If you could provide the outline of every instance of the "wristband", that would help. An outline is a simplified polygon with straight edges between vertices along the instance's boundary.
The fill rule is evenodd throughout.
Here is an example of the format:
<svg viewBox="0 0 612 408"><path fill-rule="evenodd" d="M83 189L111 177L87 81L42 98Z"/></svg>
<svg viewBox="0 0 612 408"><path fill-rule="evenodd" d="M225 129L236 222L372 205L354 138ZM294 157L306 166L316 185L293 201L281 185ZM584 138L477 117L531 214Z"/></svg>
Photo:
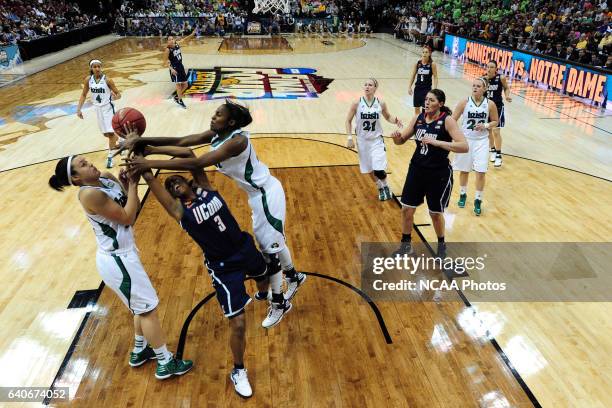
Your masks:
<svg viewBox="0 0 612 408"><path fill-rule="evenodd" d="M352 140L353 139L352 135L348 135L347 138L347 140Z"/></svg>
<svg viewBox="0 0 612 408"><path fill-rule="evenodd" d="M486 123L484 127L486 128L484 129L489 129L490 127L490 123Z"/></svg>

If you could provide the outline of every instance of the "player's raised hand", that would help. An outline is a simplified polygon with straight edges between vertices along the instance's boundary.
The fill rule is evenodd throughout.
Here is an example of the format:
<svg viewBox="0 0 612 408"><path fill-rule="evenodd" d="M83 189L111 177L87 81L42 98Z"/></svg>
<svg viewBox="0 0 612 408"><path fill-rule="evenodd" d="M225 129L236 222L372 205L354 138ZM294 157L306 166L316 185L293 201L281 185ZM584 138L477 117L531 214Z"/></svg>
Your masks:
<svg viewBox="0 0 612 408"><path fill-rule="evenodd" d="M134 156L132 157L123 158L124 162L119 166L126 166L131 177L133 173L137 174L139 177L142 172L152 169L148 164L148 160L147 160L141 156Z"/></svg>
<svg viewBox="0 0 612 408"><path fill-rule="evenodd" d="M127 150L129 155L131 155L136 146L138 140L140 136L137 132L135 127L129 122L128 122L123 126L124 132L118 135L124 138L118 145L113 157L116 156L122 152Z"/></svg>

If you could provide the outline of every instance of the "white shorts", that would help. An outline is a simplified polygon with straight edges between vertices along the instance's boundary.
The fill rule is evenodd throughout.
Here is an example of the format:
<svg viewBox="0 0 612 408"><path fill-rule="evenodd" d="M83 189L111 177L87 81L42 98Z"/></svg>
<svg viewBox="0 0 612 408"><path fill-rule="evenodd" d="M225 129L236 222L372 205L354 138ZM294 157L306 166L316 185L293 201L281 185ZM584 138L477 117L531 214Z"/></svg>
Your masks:
<svg viewBox="0 0 612 408"><path fill-rule="evenodd" d="M453 169L456 171L469 172L473 170L477 172L485 173L487 171L489 159L489 142L488 138L476 139L466 139L470 150L466 153L456 153L453 162Z"/></svg>
<svg viewBox="0 0 612 408"><path fill-rule="evenodd" d="M97 251L96 262L99 273L105 284L113 290L127 307L136 315L143 314L156 308L159 302L156 292L151 283L148 276L143 267L138 254L138 249L134 248L112 254L105 252Z"/></svg>
<svg viewBox="0 0 612 408"><path fill-rule="evenodd" d="M269 179L266 183L259 191L249 193L249 205L252 211L253 231L261 252L268 254L278 253L286 247L284 232L286 213L285 193L279 180L272 176Z"/></svg>
<svg viewBox="0 0 612 408"><path fill-rule="evenodd" d="M105 104L107 105L98 106L94 106L97 116L98 124L99 128L102 133L114 133L112 125L112 119L114 115L115 111L113 103Z"/></svg>
<svg viewBox="0 0 612 408"><path fill-rule="evenodd" d="M381 136L374 139L359 139L357 144L361 173L370 173L375 170L386 170L387 164L386 150L383 137Z"/></svg>

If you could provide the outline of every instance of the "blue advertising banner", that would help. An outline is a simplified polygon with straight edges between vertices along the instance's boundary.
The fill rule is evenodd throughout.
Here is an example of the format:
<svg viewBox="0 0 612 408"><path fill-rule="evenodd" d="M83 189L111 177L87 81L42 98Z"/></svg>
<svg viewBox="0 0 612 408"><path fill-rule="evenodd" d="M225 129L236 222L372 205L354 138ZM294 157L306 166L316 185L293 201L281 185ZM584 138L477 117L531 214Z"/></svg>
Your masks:
<svg viewBox="0 0 612 408"><path fill-rule="evenodd" d="M604 102L612 89L612 75L602 72L569 63L562 62L543 56L537 56L503 47L448 34L445 38L445 53L461 60L483 65L492 60L496 61L501 71L510 78L539 83L558 91L564 91L572 95L599 103Z"/></svg>
<svg viewBox="0 0 612 408"><path fill-rule="evenodd" d="M19 50L18 46L14 45L8 46L0 46L0 70L7 70L13 68L18 65L22 63L22 61Z"/></svg>

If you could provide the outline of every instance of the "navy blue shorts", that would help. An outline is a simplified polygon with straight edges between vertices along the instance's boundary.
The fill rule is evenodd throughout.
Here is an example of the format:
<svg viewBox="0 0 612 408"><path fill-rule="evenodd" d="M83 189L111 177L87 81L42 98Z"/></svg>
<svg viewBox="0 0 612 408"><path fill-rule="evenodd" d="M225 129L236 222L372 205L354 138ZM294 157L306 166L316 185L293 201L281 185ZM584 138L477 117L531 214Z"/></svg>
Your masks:
<svg viewBox="0 0 612 408"><path fill-rule="evenodd" d="M266 264L262 255L257 249L252 238L249 234L248 238L243 247L238 250L236 254L222 261L206 261L205 264L212 279L213 286L216 292L216 296L225 316L230 318L240 313L251 302L251 298L247 292L244 283L245 279L265 276L266 272Z"/></svg>
<svg viewBox="0 0 612 408"><path fill-rule="evenodd" d="M185 69L182 65L179 67L171 67L177 72L177 76L173 75L171 70L169 70L171 79L173 83L180 83L187 82L187 75L185 71Z"/></svg>
<svg viewBox="0 0 612 408"><path fill-rule="evenodd" d="M407 207L416 208L423 203L426 198L429 211L433 213L443 213L448 206L453 185L453 172L450 166L438 168L425 168L411 163L409 167L408 172L400 201L402 205Z"/></svg>
<svg viewBox="0 0 612 408"><path fill-rule="evenodd" d="M429 89L425 89L415 88L413 95L413 106L416 107L420 107L424 108L425 106L425 100L427 93L431 90Z"/></svg>

